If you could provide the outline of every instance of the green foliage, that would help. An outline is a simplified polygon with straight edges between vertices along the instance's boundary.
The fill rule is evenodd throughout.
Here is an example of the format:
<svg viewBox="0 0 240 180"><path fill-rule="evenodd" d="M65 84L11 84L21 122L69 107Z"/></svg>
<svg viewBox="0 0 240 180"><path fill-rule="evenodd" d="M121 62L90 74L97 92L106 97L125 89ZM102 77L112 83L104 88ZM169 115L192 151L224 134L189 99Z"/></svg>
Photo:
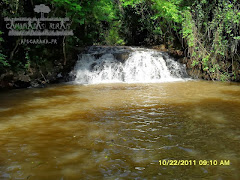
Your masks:
<svg viewBox="0 0 240 180"><path fill-rule="evenodd" d="M102 0L100 1L96 1L95 5L94 3L93 11L92 11L96 20L99 21L110 21L118 19L117 15L116 17L116 12L114 8L115 8L113 2L108 0Z"/></svg>
<svg viewBox="0 0 240 180"><path fill-rule="evenodd" d="M224 0L220 1L214 0L213 1L207 0L202 1L196 1L192 3L191 9L183 11L183 15L184 19L182 25L182 33L186 43L188 47L188 54L192 57L196 58L197 56L197 61L201 62L203 70L208 72L210 76L214 79L216 78L216 73L219 74L219 80L222 80L230 78L226 74L222 75L220 69L223 71L228 72L228 70L225 64L232 63L232 58L236 55L239 42L240 38L239 30L240 26L239 5L236 1L230 1ZM232 66L232 72L234 69L232 64ZM193 62L193 67L195 64Z"/></svg>
<svg viewBox="0 0 240 180"><path fill-rule="evenodd" d="M0 31L0 39L0 43L4 41L2 37L1 36L1 35L4 33Z"/></svg>
<svg viewBox="0 0 240 180"><path fill-rule="evenodd" d="M11 65L7 62L6 57L3 53L2 55L2 49L0 49L0 69L2 65L2 67L8 67ZM2 33L0 30L0 43L4 41L2 37L1 38Z"/></svg>
<svg viewBox="0 0 240 180"><path fill-rule="evenodd" d="M220 81L228 81L230 78L229 74L226 72L225 73L220 75Z"/></svg>
<svg viewBox="0 0 240 180"><path fill-rule="evenodd" d="M192 68L193 67L199 64L199 61L197 60L193 60L192 64Z"/></svg>
<svg viewBox="0 0 240 180"><path fill-rule="evenodd" d="M214 73L219 71L220 70L220 66L217 64L213 64L213 66L208 70L212 73Z"/></svg>
<svg viewBox="0 0 240 180"><path fill-rule="evenodd" d="M121 0L122 6L125 7L129 6L136 7L137 5L142 3L146 1L143 0Z"/></svg>
<svg viewBox="0 0 240 180"><path fill-rule="evenodd" d="M184 20L182 24L183 28L182 26L182 32L183 38L185 38L187 42L189 47L193 47L194 45L194 39L195 41L193 29L194 23L192 19L192 17L190 11L187 10L183 12L183 18ZM192 56L195 56L196 52L195 54Z"/></svg>
<svg viewBox="0 0 240 180"><path fill-rule="evenodd" d="M8 67L6 66L10 66L11 65L7 62L6 57L5 55L1 53L1 50L0 52L0 67L3 66Z"/></svg>
<svg viewBox="0 0 240 180"><path fill-rule="evenodd" d="M209 56L207 56L203 58L202 61L203 66L203 70L205 70L205 71L209 69L208 65L209 67Z"/></svg>
<svg viewBox="0 0 240 180"><path fill-rule="evenodd" d="M121 27L118 23L114 23L115 26L112 26L107 33L107 36L105 37L105 41L107 45L123 45L125 44L124 40L120 37L119 32L120 27Z"/></svg>
<svg viewBox="0 0 240 180"><path fill-rule="evenodd" d="M84 1L80 3L79 0L53 0L53 2L57 7L65 9L67 17L70 17L72 21L76 23L83 24L87 22L93 22L98 23L101 21L110 21L116 19L117 19L116 13L115 6L112 1L104 0L100 0Z"/></svg>
<svg viewBox="0 0 240 180"><path fill-rule="evenodd" d="M164 0L154 0L152 1L153 5L152 6L155 11L156 9L157 13L152 17L155 19L160 17L164 18L168 21L172 21L178 23L180 23L182 20L182 18L179 4L183 1L181 0L168 0L170 1Z"/></svg>
<svg viewBox="0 0 240 180"><path fill-rule="evenodd" d="M25 69L29 69L30 67L31 61L29 60L28 59L25 65Z"/></svg>

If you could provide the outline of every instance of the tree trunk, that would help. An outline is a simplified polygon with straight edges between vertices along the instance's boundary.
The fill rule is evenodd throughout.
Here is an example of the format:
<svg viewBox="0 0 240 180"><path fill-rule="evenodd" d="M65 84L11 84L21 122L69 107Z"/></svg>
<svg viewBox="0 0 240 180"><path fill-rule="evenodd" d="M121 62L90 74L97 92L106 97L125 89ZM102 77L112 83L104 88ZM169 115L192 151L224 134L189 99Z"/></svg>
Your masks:
<svg viewBox="0 0 240 180"><path fill-rule="evenodd" d="M64 65L65 67L67 60L66 55L66 51L65 44L66 46L65 40L66 36L64 36L63 41L63 49L64 61Z"/></svg>

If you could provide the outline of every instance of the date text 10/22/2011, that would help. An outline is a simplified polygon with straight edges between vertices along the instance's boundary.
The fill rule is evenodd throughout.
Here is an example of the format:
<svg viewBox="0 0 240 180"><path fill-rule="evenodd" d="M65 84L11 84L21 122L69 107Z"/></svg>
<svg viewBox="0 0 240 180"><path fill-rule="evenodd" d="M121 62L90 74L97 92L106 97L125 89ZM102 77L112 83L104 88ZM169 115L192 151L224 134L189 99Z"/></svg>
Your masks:
<svg viewBox="0 0 240 180"><path fill-rule="evenodd" d="M193 166L197 165L204 166L229 166L231 164L230 161L231 160L159 160L159 165L162 166Z"/></svg>

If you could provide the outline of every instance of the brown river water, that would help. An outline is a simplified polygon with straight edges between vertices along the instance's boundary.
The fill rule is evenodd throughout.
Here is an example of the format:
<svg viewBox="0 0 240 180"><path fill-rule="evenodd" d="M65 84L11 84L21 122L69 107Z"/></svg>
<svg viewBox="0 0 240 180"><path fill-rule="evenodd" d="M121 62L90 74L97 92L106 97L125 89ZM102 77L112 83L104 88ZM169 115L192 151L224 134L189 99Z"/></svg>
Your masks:
<svg viewBox="0 0 240 180"><path fill-rule="evenodd" d="M134 179L138 180L147 179L240 179L240 84L230 83L195 81L186 82L157 83L149 84L122 84L74 85L68 84L56 85L41 89L34 89L14 90L0 93L0 179L54 180L101 179ZM179 160L186 160L182 165Z"/></svg>

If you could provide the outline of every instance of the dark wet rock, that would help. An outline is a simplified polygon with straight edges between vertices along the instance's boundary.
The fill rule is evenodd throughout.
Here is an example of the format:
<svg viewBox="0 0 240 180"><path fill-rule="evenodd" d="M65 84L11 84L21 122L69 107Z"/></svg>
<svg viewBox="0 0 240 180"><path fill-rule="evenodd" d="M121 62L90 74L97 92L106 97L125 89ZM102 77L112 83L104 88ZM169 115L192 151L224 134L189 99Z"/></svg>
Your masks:
<svg viewBox="0 0 240 180"><path fill-rule="evenodd" d="M186 70L189 76L190 76L195 79L201 79L208 80L212 80L212 76L211 78L210 75L206 72L202 70L201 64L200 64L196 66L192 66L192 62L193 60L189 58L185 58L187 57L178 59L178 63L179 62L186 65Z"/></svg>
<svg viewBox="0 0 240 180"><path fill-rule="evenodd" d="M69 76L66 76L65 81L73 81L76 77L76 72L77 71L74 70L70 71L71 72L67 75Z"/></svg>
<svg viewBox="0 0 240 180"><path fill-rule="evenodd" d="M124 63L129 57L130 52L129 54L129 52L125 52L123 53L117 53L113 54L114 58L118 60L119 62Z"/></svg>
<svg viewBox="0 0 240 180"><path fill-rule="evenodd" d="M179 58L183 58L184 56L184 55L183 51L174 49L175 48L169 48L168 50L164 44L162 44L155 46L151 46L150 48L163 52L163 54L167 54L169 56L170 54L170 56L178 59Z"/></svg>
<svg viewBox="0 0 240 180"><path fill-rule="evenodd" d="M129 57L129 53L133 51L130 47L124 46L91 46L87 48L86 49L83 53L78 55L78 59L82 59L81 58L83 54L88 54L94 56L95 59L99 59L100 58L105 54L112 54L116 60L117 59L119 62L124 63ZM96 64L93 64L91 67L92 70L93 68Z"/></svg>
<svg viewBox="0 0 240 180"><path fill-rule="evenodd" d="M152 46L151 48L161 51L165 52L168 51L165 45L163 44L159 44L161 45Z"/></svg>
<svg viewBox="0 0 240 180"><path fill-rule="evenodd" d="M164 52L161 53L161 54L163 58L165 61L170 57L168 53Z"/></svg>
<svg viewBox="0 0 240 180"><path fill-rule="evenodd" d="M102 53L100 54L94 54L92 55L96 58L94 59L99 59L103 54Z"/></svg>
<svg viewBox="0 0 240 180"><path fill-rule="evenodd" d="M25 72L21 72L17 75L19 76L16 76L16 79L20 80L18 81L26 82L27 83L31 81L31 80L30 76L25 74Z"/></svg>
<svg viewBox="0 0 240 180"><path fill-rule="evenodd" d="M91 63L90 70L93 71L95 67L97 64L98 63L93 63L92 65Z"/></svg>
<svg viewBox="0 0 240 180"><path fill-rule="evenodd" d="M110 53L113 54L117 53L132 52L132 49L130 47L124 46L89 46L91 47L87 47L85 51L84 52L84 53L93 54L98 54L98 55Z"/></svg>
<svg viewBox="0 0 240 180"><path fill-rule="evenodd" d="M0 88L10 88L14 86L13 80L12 80L14 76L13 72L11 71L10 71L3 73L0 77Z"/></svg>
<svg viewBox="0 0 240 180"><path fill-rule="evenodd" d="M46 83L42 82L39 82L36 80L31 82L31 86L29 87L34 88L41 88L45 87Z"/></svg>
<svg viewBox="0 0 240 180"><path fill-rule="evenodd" d="M15 81L14 83L14 86L12 87L17 88L26 88L30 86L30 82L26 82L18 80L19 81Z"/></svg>

